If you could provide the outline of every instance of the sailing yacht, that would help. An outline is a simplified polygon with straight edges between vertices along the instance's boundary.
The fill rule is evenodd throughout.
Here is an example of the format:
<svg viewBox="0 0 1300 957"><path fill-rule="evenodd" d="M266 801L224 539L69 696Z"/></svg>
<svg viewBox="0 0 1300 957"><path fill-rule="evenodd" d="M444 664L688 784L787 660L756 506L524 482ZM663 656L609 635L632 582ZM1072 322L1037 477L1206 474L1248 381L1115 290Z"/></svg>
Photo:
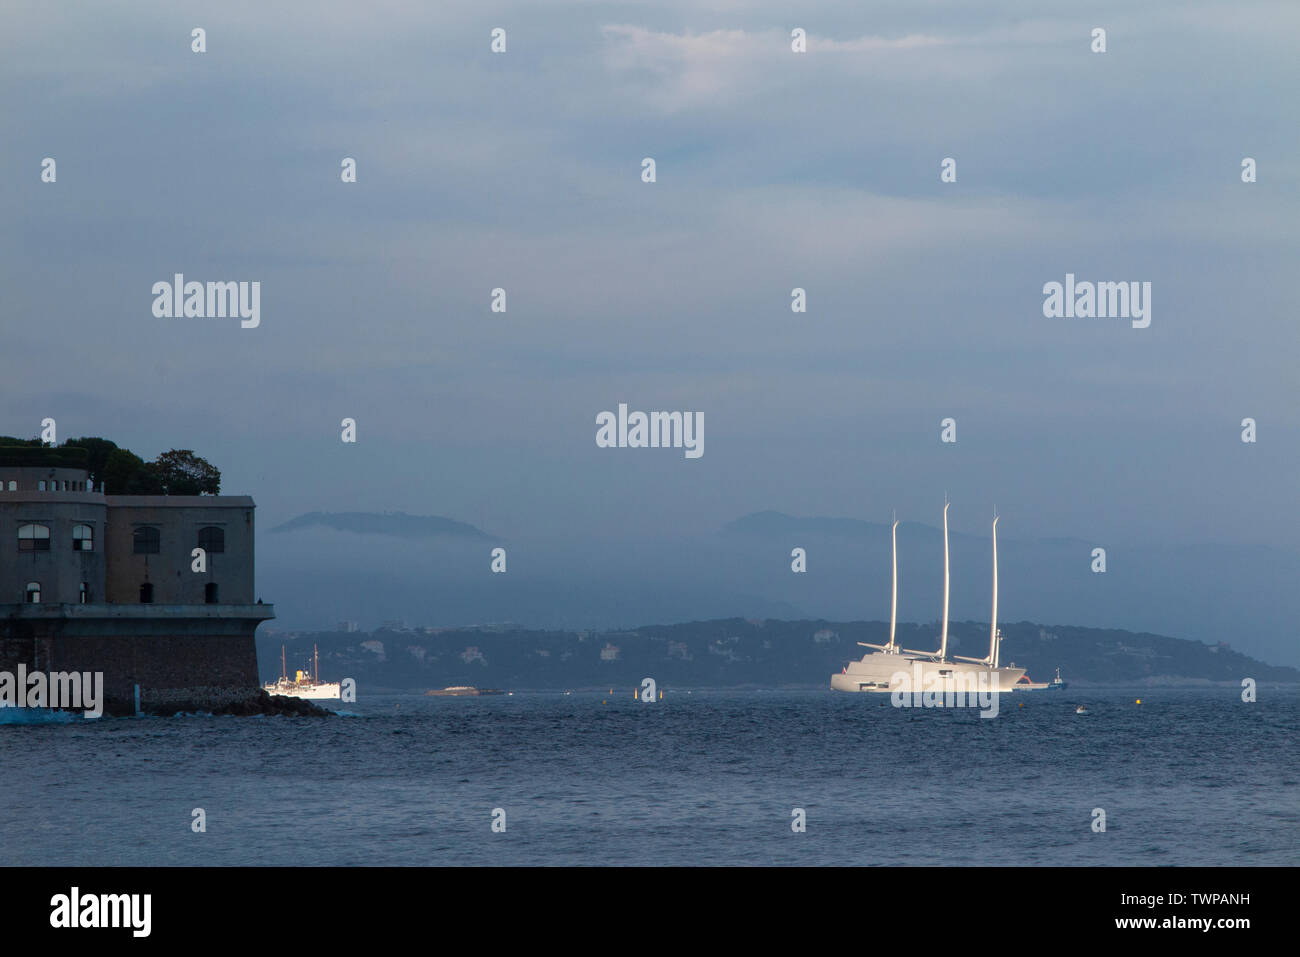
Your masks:
<svg viewBox="0 0 1300 957"><path fill-rule="evenodd" d="M993 524L993 587L989 653L984 659L948 655L949 575L948 509L950 504L945 502L943 523L944 543L944 581L940 648L933 652L900 648L895 641L897 580L896 518L893 533L893 580L891 606L890 640L883 646L858 641L861 646L873 649L860 660L849 662L842 672L831 676L831 689L854 692L891 692L899 688L915 691L952 692L982 690L1009 692L1026 670L1014 667L1000 667L999 652L1002 636L997 626L997 599L998 595L996 515Z"/></svg>

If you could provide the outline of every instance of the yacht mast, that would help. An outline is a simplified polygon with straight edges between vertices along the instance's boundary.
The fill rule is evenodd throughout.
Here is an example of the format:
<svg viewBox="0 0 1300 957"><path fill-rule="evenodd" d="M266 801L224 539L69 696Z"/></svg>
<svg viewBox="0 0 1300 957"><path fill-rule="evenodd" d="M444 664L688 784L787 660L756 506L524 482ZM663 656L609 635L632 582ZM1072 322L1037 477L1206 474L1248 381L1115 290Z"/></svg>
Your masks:
<svg viewBox="0 0 1300 957"><path fill-rule="evenodd" d="M997 537L996 533L998 518L995 512L992 529L993 580L992 591L992 605L990 635L990 645L989 660L991 665L996 668L998 664L999 645L997 631L998 577L997 542Z"/></svg>
<svg viewBox="0 0 1300 957"><path fill-rule="evenodd" d="M891 533L893 546L891 604L891 617L888 647L892 652L896 647L895 637L896 625L897 585L897 557L896 532L898 521L895 516Z"/></svg>
<svg viewBox="0 0 1300 957"><path fill-rule="evenodd" d="M938 658L942 661L947 659L948 633L949 603L949 560L948 521L947 516L949 504L946 500L944 510L943 526L944 536L944 576L941 644Z"/></svg>

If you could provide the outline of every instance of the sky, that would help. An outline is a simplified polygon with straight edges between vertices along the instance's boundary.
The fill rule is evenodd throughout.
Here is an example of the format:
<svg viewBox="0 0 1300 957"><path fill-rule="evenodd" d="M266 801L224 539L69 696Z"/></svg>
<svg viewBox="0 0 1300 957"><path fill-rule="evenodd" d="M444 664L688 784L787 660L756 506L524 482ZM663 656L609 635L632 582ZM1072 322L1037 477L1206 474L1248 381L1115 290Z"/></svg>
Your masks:
<svg viewBox="0 0 1300 957"><path fill-rule="evenodd" d="M955 529L982 535L995 506L1021 536L1074 537L1124 548L1206 543L1294 548L1299 436L1294 295L1300 166L1296 4L1243 2L963 3L218 3L46 4L7 2L0 38L0 390L3 434L34 435L49 416L63 437L101 434L145 456L190 447L223 469L223 491L255 497L263 529L306 511L397 511L448 516L507 538L619 545L709 533L753 511L936 523L948 495ZM631 409L697 411L705 422L705 454L596 446L596 415L625 401ZM202 281L260 281L262 322L153 316L151 287L177 273ZM1077 279L1152 283L1152 323L1043 317L1043 285ZM357 443L340 441L342 418L357 420ZM342 158L356 159L357 183L340 181ZM1256 159L1258 182L1241 182L1242 158ZM1107 52L1090 52L1093 28L1107 30ZM957 182L939 181L943 158L956 159ZM1244 417L1257 420L1257 442L1240 441ZM494 27L506 29L506 53L489 50ZM56 159L57 181L41 182L42 158ZM956 443L939 441L945 417L956 419ZM206 53L191 52L192 28L206 30ZM793 288L806 289L807 312L791 312ZM807 31L807 53L791 52L793 29ZM507 289L507 312L489 309L496 287ZM642 182L642 158L656 159L656 182Z"/></svg>

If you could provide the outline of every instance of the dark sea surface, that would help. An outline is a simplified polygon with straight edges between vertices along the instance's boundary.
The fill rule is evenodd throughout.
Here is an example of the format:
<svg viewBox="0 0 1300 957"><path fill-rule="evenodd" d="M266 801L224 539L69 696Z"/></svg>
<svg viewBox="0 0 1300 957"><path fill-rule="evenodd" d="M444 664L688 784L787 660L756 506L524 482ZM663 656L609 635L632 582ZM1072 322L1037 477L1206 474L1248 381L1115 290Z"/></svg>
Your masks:
<svg viewBox="0 0 1300 957"><path fill-rule="evenodd" d="M1300 690L1260 690L1258 702L1245 704L1236 689L1073 689L1004 695L997 719L981 719L974 709L894 709L883 696L810 691L667 690L662 702L640 703L629 686L616 693L531 693L473 698L370 696L332 719L181 716L1 725L0 864L61 865L570 865L834 864L1273 865L1300 863ZM806 809L807 832L792 832L792 808ZM494 807L506 811L506 833L490 830ZM190 830L195 807L206 811L206 833ZM1106 832L1092 831L1093 808L1106 811Z"/></svg>

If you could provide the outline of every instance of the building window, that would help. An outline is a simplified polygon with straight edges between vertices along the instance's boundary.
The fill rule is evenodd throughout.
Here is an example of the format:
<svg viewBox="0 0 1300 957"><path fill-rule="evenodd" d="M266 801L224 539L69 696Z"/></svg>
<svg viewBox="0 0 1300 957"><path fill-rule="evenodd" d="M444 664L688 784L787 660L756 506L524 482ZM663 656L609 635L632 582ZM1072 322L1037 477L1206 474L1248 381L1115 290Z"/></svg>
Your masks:
<svg viewBox="0 0 1300 957"><path fill-rule="evenodd" d="M89 587L88 583L84 581L80 583L80 603L83 604L89 603L90 598Z"/></svg>
<svg viewBox="0 0 1300 957"><path fill-rule="evenodd" d="M25 603L40 603L41 599L41 587L39 582L30 582L26 584L25 593Z"/></svg>
<svg viewBox="0 0 1300 957"><path fill-rule="evenodd" d="M8 484L8 491L17 491L17 482L14 480L10 480Z"/></svg>
<svg viewBox="0 0 1300 957"><path fill-rule="evenodd" d="M38 490L42 491L46 490L46 480L39 480L38 485Z"/></svg>
<svg viewBox="0 0 1300 957"><path fill-rule="evenodd" d="M50 536L49 527L41 524L23 524L18 531L18 546L20 552L33 551L50 551Z"/></svg>
<svg viewBox="0 0 1300 957"><path fill-rule="evenodd" d="M204 549L207 554L224 553L224 531L221 527L207 526L200 529L198 533L198 547Z"/></svg>
<svg viewBox="0 0 1300 957"><path fill-rule="evenodd" d="M218 602L218 586L215 582L210 582L205 585L205 602L209 604L214 604Z"/></svg>
<svg viewBox="0 0 1300 957"><path fill-rule="evenodd" d="M73 550L84 551L93 551L93 531L90 525L78 524L73 527Z"/></svg>
<svg viewBox="0 0 1300 957"><path fill-rule="evenodd" d="M133 554L158 554L160 550L160 534L157 528L143 525L135 530L133 538Z"/></svg>
<svg viewBox="0 0 1300 957"><path fill-rule="evenodd" d="M152 583L146 583L141 584L139 592L139 601L144 604L153 603L153 587Z"/></svg>

